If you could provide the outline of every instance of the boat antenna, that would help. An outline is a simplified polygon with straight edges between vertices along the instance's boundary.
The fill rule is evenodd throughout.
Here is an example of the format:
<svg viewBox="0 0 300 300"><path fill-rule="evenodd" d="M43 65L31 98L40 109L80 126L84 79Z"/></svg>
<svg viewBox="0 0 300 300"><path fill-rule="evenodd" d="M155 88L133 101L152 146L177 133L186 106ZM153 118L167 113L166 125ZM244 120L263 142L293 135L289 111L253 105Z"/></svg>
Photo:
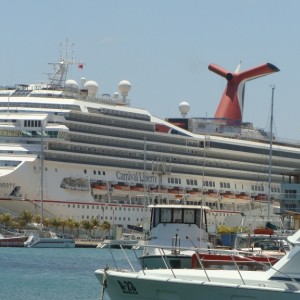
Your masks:
<svg viewBox="0 0 300 300"><path fill-rule="evenodd" d="M67 37L65 44L60 43L61 49L59 62L55 63L48 63L52 65L53 65L54 72L53 74L49 74L49 78L50 86L53 88L62 88L64 87L68 72L69 66L70 65L72 65L77 64L80 69L82 69L84 64L80 62L75 62L75 61L72 56L73 52L74 43L69 43L68 39Z"/></svg>
<svg viewBox="0 0 300 300"><path fill-rule="evenodd" d="M142 227L143 225L143 229L144 239L145 237L145 232L146 214L146 200L149 201L149 195L147 195L146 177L146 166L147 152L146 154L147 148L146 137L144 137L144 158L143 156L144 161L143 178L143 191L144 195L143 208L143 222ZM148 202L147 205L149 204Z"/></svg>
<svg viewBox="0 0 300 300"><path fill-rule="evenodd" d="M271 179L272 171L272 151L273 133L273 112L274 100L274 96L275 84L272 84L271 87L272 91L271 104L271 111L270 130L270 143L269 160L269 164L268 189L268 199L267 216L267 220L270 221L270 214L271 196L271 183L272 177Z"/></svg>
<svg viewBox="0 0 300 300"><path fill-rule="evenodd" d="M206 150L206 125L205 127L204 139L203 152L203 158L202 175L202 181L201 198L201 204L200 221L200 245L199 245L201 248L201 235L202 231L201 230L203 226L203 210L204 192L204 184L205 168ZM207 112L206 114L206 122L207 120Z"/></svg>
<svg viewBox="0 0 300 300"><path fill-rule="evenodd" d="M44 131L43 124L43 120L41 120L41 152L40 156L41 156L40 160L41 168L41 174L40 181L41 179L40 186L40 196L41 206L40 204L41 210L41 225L43 225L43 196L44 184L43 186L44 180L43 176L44 174L44 138L43 129Z"/></svg>

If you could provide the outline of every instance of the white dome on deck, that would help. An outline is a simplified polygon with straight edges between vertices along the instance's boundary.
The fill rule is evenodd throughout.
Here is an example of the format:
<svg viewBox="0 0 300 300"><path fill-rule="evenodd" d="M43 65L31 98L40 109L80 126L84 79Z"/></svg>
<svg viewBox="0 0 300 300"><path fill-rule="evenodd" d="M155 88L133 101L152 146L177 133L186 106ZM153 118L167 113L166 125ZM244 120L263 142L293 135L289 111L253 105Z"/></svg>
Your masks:
<svg viewBox="0 0 300 300"><path fill-rule="evenodd" d="M182 116L184 117L186 116L190 109L190 104L187 102L184 101L180 103L179 106L179 110Z"/></svg>
<svg viewBox="0 0 300 300"><path fill-rule="evenodd" d="M131 84L130 82L126 80L122 80L119 84L119 90L121 94L124 99L127 97L129 92L131 88Z"/></svg>
<svg viewBox="0 0 300 300"><path fill-rule="evenodd" d="M87 89L88 91L88 95L89 97L93 97L95 96L97 92L99 87L97 83L97 82L91 80L84 82L84 89Z"/></svg>
<svg viewBox="0 0 300 300"><path fill-rule="evenodd" d="M70 80L66 80L65 83L65 87L74 88L78 88L78 84L75 80L69 79Z"/></svg>

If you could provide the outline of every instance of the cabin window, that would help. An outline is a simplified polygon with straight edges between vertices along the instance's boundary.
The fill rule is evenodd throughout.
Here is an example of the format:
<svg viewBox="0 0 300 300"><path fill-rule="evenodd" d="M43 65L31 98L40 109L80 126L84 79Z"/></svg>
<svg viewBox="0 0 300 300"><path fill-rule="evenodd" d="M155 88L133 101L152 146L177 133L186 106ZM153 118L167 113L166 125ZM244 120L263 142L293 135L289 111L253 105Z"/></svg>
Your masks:
<svg viewBox="0 0 300 300"><path fill-rule="evenodd" d="M185 209L184 212L184 223L188 223L191 224L195 222L195 211L192 209Z"/></svg>
<svg viewBox="0 0 300 300"><path fill-rule="evenodd" d="M177 208L173 210L173 222L178 223L182 223L182 209L177 209Z"/></svg>
<svg viewBox="0 0 300 300"><path fill-rule="evenodd" d="M171 222L172 218L172 213L170 208L162 208L161 211L161 222L163 223L167 223Z"/></svg>

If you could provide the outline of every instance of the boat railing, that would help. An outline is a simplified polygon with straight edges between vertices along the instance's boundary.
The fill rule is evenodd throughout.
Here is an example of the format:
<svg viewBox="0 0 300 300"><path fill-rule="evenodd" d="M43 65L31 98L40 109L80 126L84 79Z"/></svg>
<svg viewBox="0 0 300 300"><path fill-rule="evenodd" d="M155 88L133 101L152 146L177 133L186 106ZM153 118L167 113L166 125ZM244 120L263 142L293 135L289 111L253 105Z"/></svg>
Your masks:
<svg viewBox="0 0 300 300"><path fill-rule="evenodd" d="M286 277L288 280L300 285L298 281L291 276L276 269L273 265L278 259L274 262L274 257L262 254L256 254L252 252L235 250L235 249L227 250L229 249L215 249L187 247L180 247L178 252L172 257L178 257L192 254L191 259L197 260L197 264L190 268L193 269L202 269L208 281L212 280L209 271L220 268L216 267L217 263L221 267L224 261L228 269L237 271L243 285L246 284L241 271L243 270L242 265L254 265L261 266L263 270L267 265L269 269L272 269ZM116 270L129 271L137 272L137 270L142 271L145 276L148 269L144 267L141 261L140 251L133 249L125 249L120 244L120 248L129 266L129 269L119 268L117 262L120 258L120 250L113 249L109 249ZM165 247L153 245L145 245L143 249L148 248L156 249L157 256L162 260L164 268L169 271L172 277L176 278L176 267L172 267L168 259L169 255L172 254L172 247ZM214 255L214 258L206 257L210 254ZM217 260L215 256L219 256L219 260ZM210 268L211 264L213 264L214 268ZM230 262L232 267L228 268ZM262 259L254 259L258 257Z"/></svg>
<svg viewBox="0 0 300 300"><path fill-rule="evenodd" d="M212 282L214 280L213 273L209 272L213 270L206 265L207 261L204 256L198 254L208 254L213 253L222 257L224 254L227 258L228 262L231 261L233 267L229 269L237 272L243 286L247 284L240 266L244 263L260 265L264 266L269 262L269 268L273 269L277 274L281 274L288 281L292 282L300 287L300 282L291 276L279 270L272 265L271 259L266 255L259 255L260 258L265 258L265 262L255 260L256 255L250 252L234 250L191 248L180 248L181 255L184 255L184 253L192 251L194 256L197 260L198 264L197 269L202 269L208 282ZM129 269L118 268L117 263L118 259L120 263L120 250L116 250L118 254L114 256L114 252L111 248L110 250L116 270L124 272L136 272L137 270L141 271L143 275L147 275L148 268L144 268L139 258L141 258L136 250L132 249L125 249L121 246L120 248L129 265ZM168 253L171 253L172 247L164 247L152 245L147 245L144 247L155 248L159 251L159 255L163 262L166 270L170 271L170 275L174 278L180 278L180 272L178 272L178 268L172 267L168 260ZM216 262L216 260L212 258L211 262ZM221 258L219 264L223 263ZM124 259L122 262L122 266L124 266ZM109 268L106 264L106 270Z"/></svg>

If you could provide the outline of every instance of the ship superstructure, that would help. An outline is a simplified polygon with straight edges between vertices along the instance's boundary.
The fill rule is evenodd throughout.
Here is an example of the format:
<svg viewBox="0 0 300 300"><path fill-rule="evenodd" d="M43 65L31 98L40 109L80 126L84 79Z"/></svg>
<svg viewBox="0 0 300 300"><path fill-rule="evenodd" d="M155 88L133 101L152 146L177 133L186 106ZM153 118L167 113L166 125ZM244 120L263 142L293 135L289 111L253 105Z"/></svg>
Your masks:
<svg viewBox="0 0 300 300"><path fill-rule="evenodd" d="M269 170L269 137L266 132L255 130L248 124L233 124L219 117L214 119L176 119L185 124L185 128L174 124L174 120L167 121L154 116L147 110L130 107L128 95L131 85L129 81L123 79L119 84L119 93L98 95L98 84L92 80L81 79L80 83L66 77L66 72L73 61L60 59L48 84L28 84L0 87L0 209L18 213L26 209L38 214L42 203L45 215L66 218L74 218L78 220L96 218L101 222L105 220L120 226L141 224L149 215L148 204L152 203L181 202L196 205L208 205L212 210L208 214L210 227L225 223L228 216L258 210L260 215L265 215ZM280 198L281 174L300 167L300 144L278 143L275 138L273 143L271 200L275 204ZM198 132L197 128L207 128ZM273 66L273 70L279 70Z"/></svg>

